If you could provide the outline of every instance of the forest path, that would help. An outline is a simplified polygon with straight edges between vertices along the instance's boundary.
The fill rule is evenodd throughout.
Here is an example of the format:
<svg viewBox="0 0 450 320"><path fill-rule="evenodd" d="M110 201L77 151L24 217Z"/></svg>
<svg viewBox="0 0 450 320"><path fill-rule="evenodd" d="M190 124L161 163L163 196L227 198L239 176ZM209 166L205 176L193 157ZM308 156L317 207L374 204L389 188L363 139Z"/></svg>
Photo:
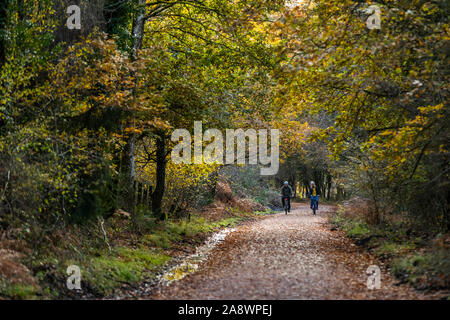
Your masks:
<svg viewBox="0 0 450 320"><path fill-rule="evenodd" d="M293 204L293 209L289 215L282 213L270 216L239 227L227 236L224 242L216 247L205 262L201 264L199 270L181 280L159 289L149 299L222 299L227 300L236 299L240 300L263 299L426 299L426 296L405 285L395 285L396 281L384 271L381 263L362 249L357 247L341 231L331 231L327 216L335 210L334 206L321 205L317 216L313 216L307 204ZM371 265L379 265L382 271L381 278L381 290L369 290L366 284L368 276L365 271Z"/></svg>

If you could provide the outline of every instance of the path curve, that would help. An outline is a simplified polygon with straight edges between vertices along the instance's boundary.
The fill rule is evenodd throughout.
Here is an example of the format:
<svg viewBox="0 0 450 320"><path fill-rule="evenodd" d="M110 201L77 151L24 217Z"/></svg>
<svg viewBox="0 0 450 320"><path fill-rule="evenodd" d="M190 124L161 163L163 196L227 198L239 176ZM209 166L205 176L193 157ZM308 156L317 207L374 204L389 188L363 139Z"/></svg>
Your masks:
<svg viewBox="0 0 450 320"><path fill-rule="evenodd" d="M213 299L232 300L275 299L426 299L426 296L405 285L396 285L396 281L385 272L382 263L357 246L340 231L331 231L327 217L335 208L331 206L321 206L317 216L313 216L308 206L304 204L294 204L293 211L287 215L283 213L270 216L239 227L231 234L211 254L208 260L201 265L198 271L177 282L157 290L150 299L197 299L204 300ZM368 275L364 274L370 265L379 265L382 270L380 290L369 290L366 284Z"/></svg>

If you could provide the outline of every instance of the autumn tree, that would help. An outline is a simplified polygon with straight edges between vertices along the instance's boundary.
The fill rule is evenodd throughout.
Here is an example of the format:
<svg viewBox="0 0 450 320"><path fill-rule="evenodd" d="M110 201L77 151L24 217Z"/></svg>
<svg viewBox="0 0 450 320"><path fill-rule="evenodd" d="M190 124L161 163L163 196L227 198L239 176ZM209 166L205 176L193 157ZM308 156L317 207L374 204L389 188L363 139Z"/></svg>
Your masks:
<svg viewBox="0 0 450 320"><path fill-rule="evenodd" d="M324 111L333 118L333 123L325 128L319 128L313 135L318 139L327 141L335 159L348 160L353 156L361 160L354 170L363 169L371 176L370 190L378 193L377 202L400 208L407 208L412 213L424 217L424 208L433 208L433 216L427 216L437 226L448 227L448 79L446 75L448 31L448 10L444 2L400 1L390 1L379 5L381 9L381 29L367 29L366 22L369 15L366 4L353 1L317 1L285 11L276 35L286 43L288 60L284 67L282 81L286 83L281 92L297 109L299 114L319 114ZM422 197L430 187L435 190L432 197ZM371 161L364 161L367 155ZM352 149L351 155L345 151Z"/></svg>
<svg viewBox="0 0 450 320"><path fill-rule="evenodd" d="M127 185L131 187L129 194L134 194L132 189L134 177L134 151L136 138L142 139L146 135L154 139L156 168L156 181L152 199L153 212L160 217L166 216L161 212L161 203L165 188L165 174L167 159L170 149L167 142L171 128L192 128L194 120L208 119L220 123L218 116L224 114L224 103L218 104L217 99L223 100L224 95L242 84L253 68L272 65L270 49L264 42L264 34L254 27L254 23L269 13L271 9L276 8L276 3L260 7L257 2L249 4L244 2L231 5L223 1L197 2L168 1L164 3L140 5L134 15L133 31L134 41L132 53L140 67L139 73L144 85L140 84L139 95L156 95L162 98L161 103L154 106L148 106L152 112L133 112L133 123L150 123L150 127L138 129L144 133L139 135L132 129L126 148L122 167L127 173ZM149 52L153 55L150 59Z"/></svg>

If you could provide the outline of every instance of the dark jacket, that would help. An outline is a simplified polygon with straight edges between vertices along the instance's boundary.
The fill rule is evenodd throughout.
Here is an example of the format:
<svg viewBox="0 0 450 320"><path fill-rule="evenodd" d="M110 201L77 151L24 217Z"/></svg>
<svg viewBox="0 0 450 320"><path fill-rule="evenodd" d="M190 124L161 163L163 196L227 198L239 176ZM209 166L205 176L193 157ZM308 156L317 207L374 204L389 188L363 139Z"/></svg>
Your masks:
<svg viewBox="0 0 450 320"><path fill-rule="evenodd" d="M293 195L293 191L291 187L292 186L286 185L284 185L281 189L281 191L280 192L283 197L292 197Z"/></svg>

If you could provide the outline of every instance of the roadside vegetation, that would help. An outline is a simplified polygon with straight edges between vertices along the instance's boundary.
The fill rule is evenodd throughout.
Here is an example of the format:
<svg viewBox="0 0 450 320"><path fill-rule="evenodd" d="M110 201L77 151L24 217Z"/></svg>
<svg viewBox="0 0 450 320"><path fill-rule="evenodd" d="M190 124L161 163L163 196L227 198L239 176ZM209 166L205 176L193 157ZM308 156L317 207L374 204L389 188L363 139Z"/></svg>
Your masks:
<svg viewBox="0 0 450 320"><path fill-rule="evenodd" d="M144 281L156 281L156 277L173 259L194 252L196 247L202 244L204 240L213 233L225 228L235 226L240 223L258 218L273 213L269 209L262 211L242 210L236 207L226 206L220 215L211 215L211 212L194 214L189 218L159 222L151 216L142 216L137 231L136 224L130 223L130 214L120 210L105 222L93 222L69 227L63 231L58 231L46 238L46 245L33 253L11 262L27 271L16 279L16 283L5 281L0 282L0 297L12 299L52 299L97 298L112 296L121 290L127 290ZM66 270L71 264L80 267L82 274L82 291L69 291L66 286L67 275Z"/></svg>
<svg viewBox="0 0 450 320"><path fill-rule="evenodd" d="M359 199L342 204L331 219L332 223L354 240L356 244L362 246L384 262L387 269L402 283L407 283L420 290L447 290L450 285L450 237L446 234L430 232L419 227L417 223L406 217L400 219L395 216L386 217L382 223L375 223L369 219L371 207L370 202Z"/></svg>

